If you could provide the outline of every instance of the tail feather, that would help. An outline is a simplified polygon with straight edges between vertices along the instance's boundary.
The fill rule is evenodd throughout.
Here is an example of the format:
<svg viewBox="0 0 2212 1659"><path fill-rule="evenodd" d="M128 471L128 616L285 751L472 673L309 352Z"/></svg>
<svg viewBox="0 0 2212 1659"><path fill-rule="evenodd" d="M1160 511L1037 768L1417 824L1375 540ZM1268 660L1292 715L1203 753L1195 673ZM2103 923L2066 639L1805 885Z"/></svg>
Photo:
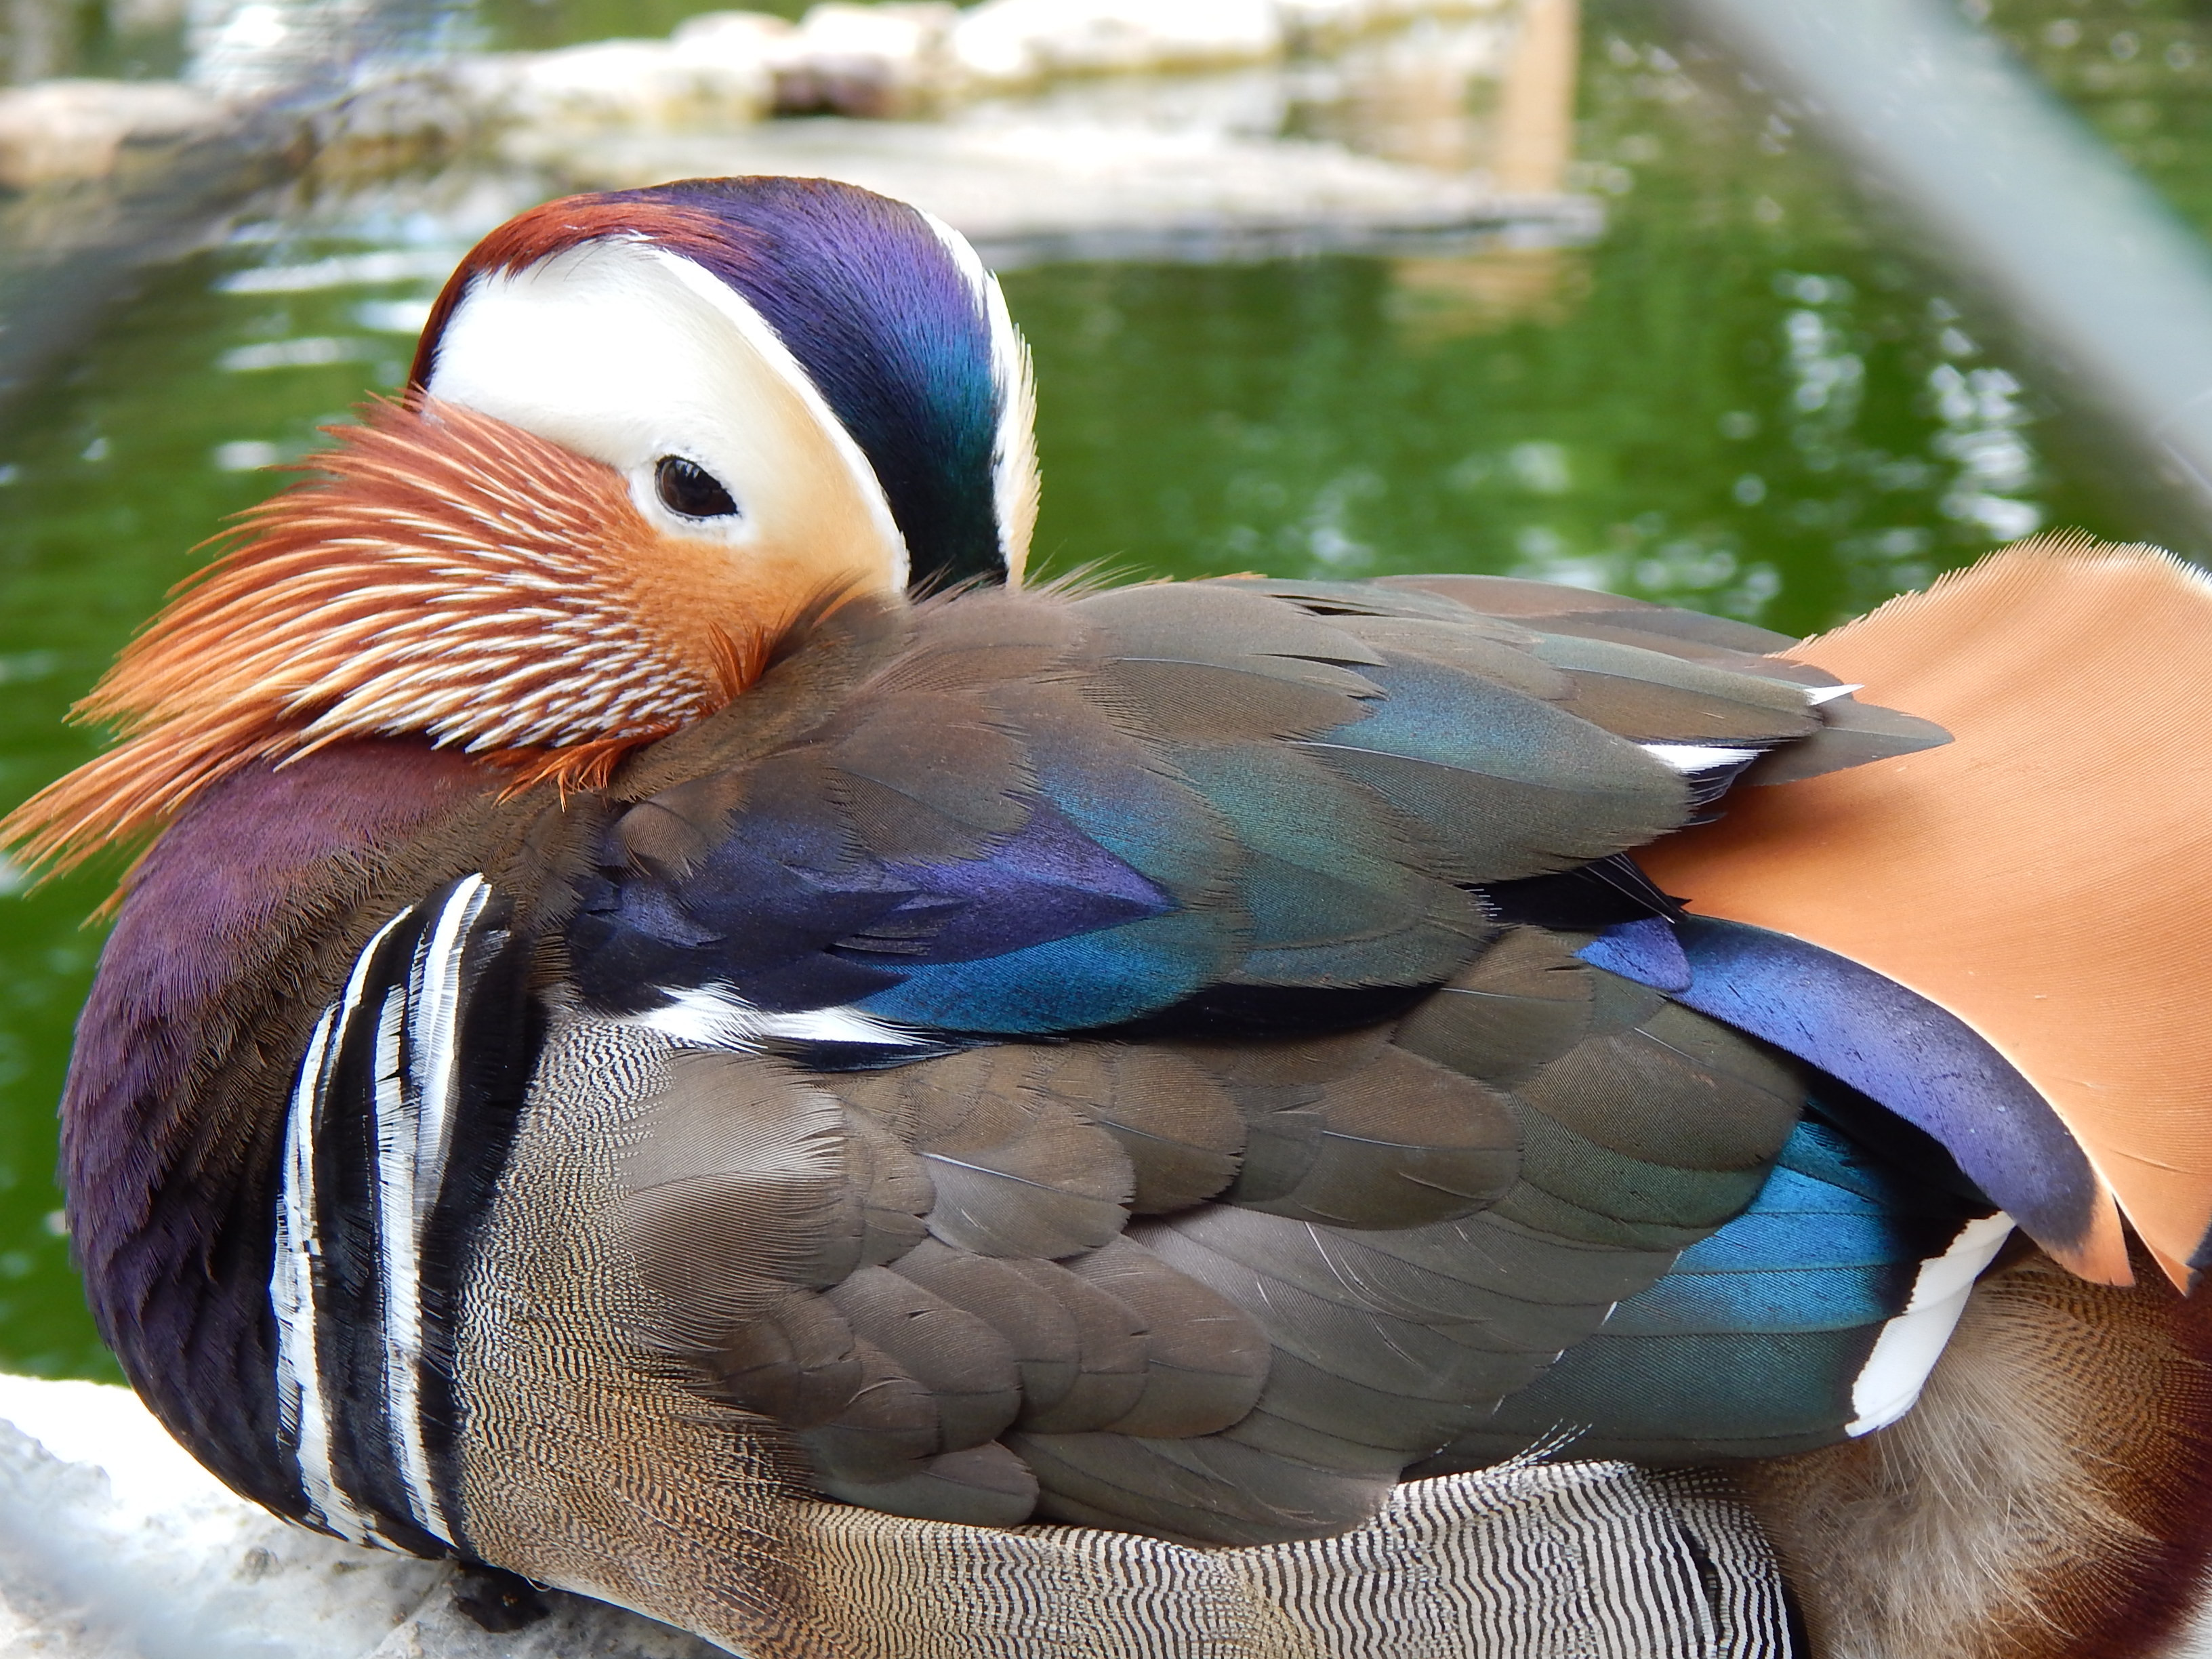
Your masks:
<svg viewBox="0 0 2212 1659"><path fill-rule="evenodd" d="M2069 535L2022 544L1784 653L1865 686L1868 698L1941 722L1953 744L1778 787L1736 792L1725 818L1638 853L1655 880L1704 914L1787 933L1869 966L1944 1007L1983 1036L2039 1089L2086 1152L2106 1192L2096 1225L2065 1264L2087 1279L2118 1285L2131 1279L2114 1199L2167 1275L2185 1285L2212 1229L2212 579L2169 554Z"/></svg>

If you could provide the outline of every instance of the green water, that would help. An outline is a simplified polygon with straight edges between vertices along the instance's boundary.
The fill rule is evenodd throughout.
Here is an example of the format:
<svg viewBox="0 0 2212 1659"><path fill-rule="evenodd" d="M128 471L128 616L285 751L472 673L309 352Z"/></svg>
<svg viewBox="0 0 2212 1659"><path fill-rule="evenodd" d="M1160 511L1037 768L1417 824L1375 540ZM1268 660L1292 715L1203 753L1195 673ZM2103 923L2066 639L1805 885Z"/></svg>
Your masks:
<svg viewBox="0 0 2212 1659"><path fill-rule="evenodd" d="M1811 631L2043 525L2080 524L2114 538L2158 532L2088 422L2040 390L2034 361L1917 250L1914 234L1867 208L1835 164L1722 66L1698 63L1643 4L1598 3L1585 27L1578 183L1607 201L1607 229L1594 246L1433 259L1333 258L1237 268L1076 266L1013 273L1008 298L1036 350L1047 493L1037 544L1047 568L1352 575L1426 568L1510 571L1583 581ZM297 455L363 394L398 382L420 308L465 237L403 204L347 220L278 219L159 270L0 426L0 799L9 805L97 748L61 716L222 520L281 482L256 465ZM100 936L79 927L113 869L30 891L0 871L0 1368L57 1375L112 1376L70 1273L54 1184L54 1101ZM2212 33L2180 0L2002 1L1992 21L2189 216L2212 226ZM498 0L484 14L489 36L534 46L589 35L604 21L586 5Z"/></svg>

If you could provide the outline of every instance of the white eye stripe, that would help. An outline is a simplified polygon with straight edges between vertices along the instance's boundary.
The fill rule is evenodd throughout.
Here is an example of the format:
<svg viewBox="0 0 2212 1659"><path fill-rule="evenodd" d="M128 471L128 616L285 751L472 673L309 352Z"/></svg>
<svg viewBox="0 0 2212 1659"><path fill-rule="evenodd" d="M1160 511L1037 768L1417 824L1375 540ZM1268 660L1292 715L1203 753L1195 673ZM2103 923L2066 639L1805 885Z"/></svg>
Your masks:
<svg viewBox="0 0 2212 1659"><path fill-rule="evenodd" d="M937 216L919 210L974 293L989 331L992 368L999 410L993 460L994 495L1001 556L1006 567L1008 585L1018 586L1024 571L1036 510L1039 484L1034 437L1035 406L1034 377L1029 349L1012 322L1001 289L964 237Z"/></svg>
<svg viewBox="0 0 2212 1659"><path fill-rule="evenodd" d="M799 362L759 312L718 277L691 260L655 249L653 255L690 292L703 300L727 321L805 407L863 490L880 535L897 550L896 586L902 591L908 580L909 566L904 539L872 465Z"/></svg>

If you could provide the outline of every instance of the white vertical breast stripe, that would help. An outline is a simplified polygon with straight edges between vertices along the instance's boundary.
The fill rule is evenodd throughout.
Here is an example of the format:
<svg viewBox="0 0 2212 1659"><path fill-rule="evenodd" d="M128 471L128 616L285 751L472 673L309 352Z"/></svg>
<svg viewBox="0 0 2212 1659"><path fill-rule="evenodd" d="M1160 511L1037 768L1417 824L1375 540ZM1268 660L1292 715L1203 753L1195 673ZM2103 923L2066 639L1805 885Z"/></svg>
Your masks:
<svg viewBox="0 0 2212 1659"><path fill-rule="evenodd" d="M358 1543L372 1541L374 1527L350 1501L335 1479L330 1450L331 1415L339 1403L328 1399L322 1386L317 1328L319 1320L316 1118L348 1030L366 992L368 965L383 940L413 913L410 906L392 917L362 948L341 998L319 1019L296 1077L286 1126L285 1155L280 1177L270 1297L279 1331L276 1379L281 1422L293 1435L302 1489L315 1520Z"/></svg>
<svg viewBox="0 0 2212 1659"><path fill-rule="evenodd" d="M480 874L471 874L459 884L417 954L410 988L419 1035L414 1043L419 1112L416 1154L416 1224L419 1237L441 1182L449 1148L456 1073L461 946L490 897L489 885Z"/></svg>
<svg viewBox="0 0 2212 1659"><path fill-rule="evenodd" d="M314 1113L335 1024L335 1008L326 1009L315 1027L293 1091L282 1171L270 1294L277 1324L276 1388L282 1426L293 1440L301 1480L313 1518L359 1541L365 1540L366 1525L336 1488L330 1461L328 1425L316 1349Z"/></svg>
<svg viewBox="0 0 2212 1659"><path fill-rule="evenodd" d="M419 1366L422 1356L421 1287L416 1225L419 1117L402 1051L407 1000L397 988L386 993L379 1024L374 1083L375 1135L379 1165L375 1188L378 1208L385 1398L404 1484L416 1521L447 1542L449 1530L436 1501L421 1428Z"/></svg>
<svg viewBox="0 0 2212 1659"><path fill-rule="evenodd" d="M460 1098L459 1034L468 943L493 894L480 873L456 882L424 927L402 976L388 969L370 983L380 951L419 907L404 908L361 946L343 992L319 1020L295 1079L286 1134L270 1296L278 1324L276 1382L282 1424L295 1447L301 1485L315 1520L360 1542L380 1541L378 1520L349 1494L334 1453L339 1417L369 1402L332 1398L323 1372L317 1336L323 1269L316 1163L318 1132L331 1111L340 1054L362 1017L374 1012L369 1109L374 1163L371 1176L380 1329L380 1379L388 1455L413 1522L448 1544L455 1535L433 1474L423 1419L424 1367L428 1334L422 1249L451 1153ZM355 1459L366 1451L356 1431Z"/></svg>

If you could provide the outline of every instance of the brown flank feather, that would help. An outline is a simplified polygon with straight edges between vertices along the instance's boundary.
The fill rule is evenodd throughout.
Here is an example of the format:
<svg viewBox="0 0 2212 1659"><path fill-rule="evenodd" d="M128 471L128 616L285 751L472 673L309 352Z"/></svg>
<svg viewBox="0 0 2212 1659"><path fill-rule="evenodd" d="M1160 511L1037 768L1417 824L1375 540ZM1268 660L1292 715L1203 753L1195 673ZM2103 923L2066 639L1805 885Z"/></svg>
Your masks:
<svg viewBox="0 0 2212 1659"><path fill-rule="evenodd" d="M722 544L665 535L647 524L616 471L489 416L431 399L368 404L362 427L331 429L337 445L307 461L328 479L294 487L242 515L230 547L185 585L74 712L76 719L114 724L120 744L46 788L0 824L0 838L34 861L69 868L103 843L158 826L203 787L250 761L289 759L351 738L419 733L514 769L519 787L549 780L568 789L599 787L626 752L720 708L757 678L779 634L823 607L800 560L778 558L739 564Z"/></svg>
<svg viewBox="0 0 2212 1659"><path fill-rule="evenodd" d="M1818 1652L1846 1659L2135 1659L2168 1651L2200 1593L2212 1531L2203 1493L2212 1474L2212 1311L2203 1297L2182 1298L2155 1278L2129 1290L2085 1284L2032 1252L1980 1284L1915 1411L1891 1428L1814 1452L1746 1466L1738 1477L1793 1578Z"/></svg>
<svg viewBox="0 0 2212 1659"><path fill-rule="evenodd" d="M2212 581L2168 554L2066 535L2021 544L1785 653L1864 685L1869 699L1935 720L1954 733L1953 744L1789 785L1738 792L1724 820L1639 853L1656 880L1704 913L1784 931L1844 954L1911 987L1960 1016L1996 1047L2049 1098L2166 1273L2183 1285L2212 1213L2212 889L2203 875L2212 861ZM2122 1231L2108 1201L2089 1242L2066 1266L2101 1283L2130 1282Z"/></svg>

